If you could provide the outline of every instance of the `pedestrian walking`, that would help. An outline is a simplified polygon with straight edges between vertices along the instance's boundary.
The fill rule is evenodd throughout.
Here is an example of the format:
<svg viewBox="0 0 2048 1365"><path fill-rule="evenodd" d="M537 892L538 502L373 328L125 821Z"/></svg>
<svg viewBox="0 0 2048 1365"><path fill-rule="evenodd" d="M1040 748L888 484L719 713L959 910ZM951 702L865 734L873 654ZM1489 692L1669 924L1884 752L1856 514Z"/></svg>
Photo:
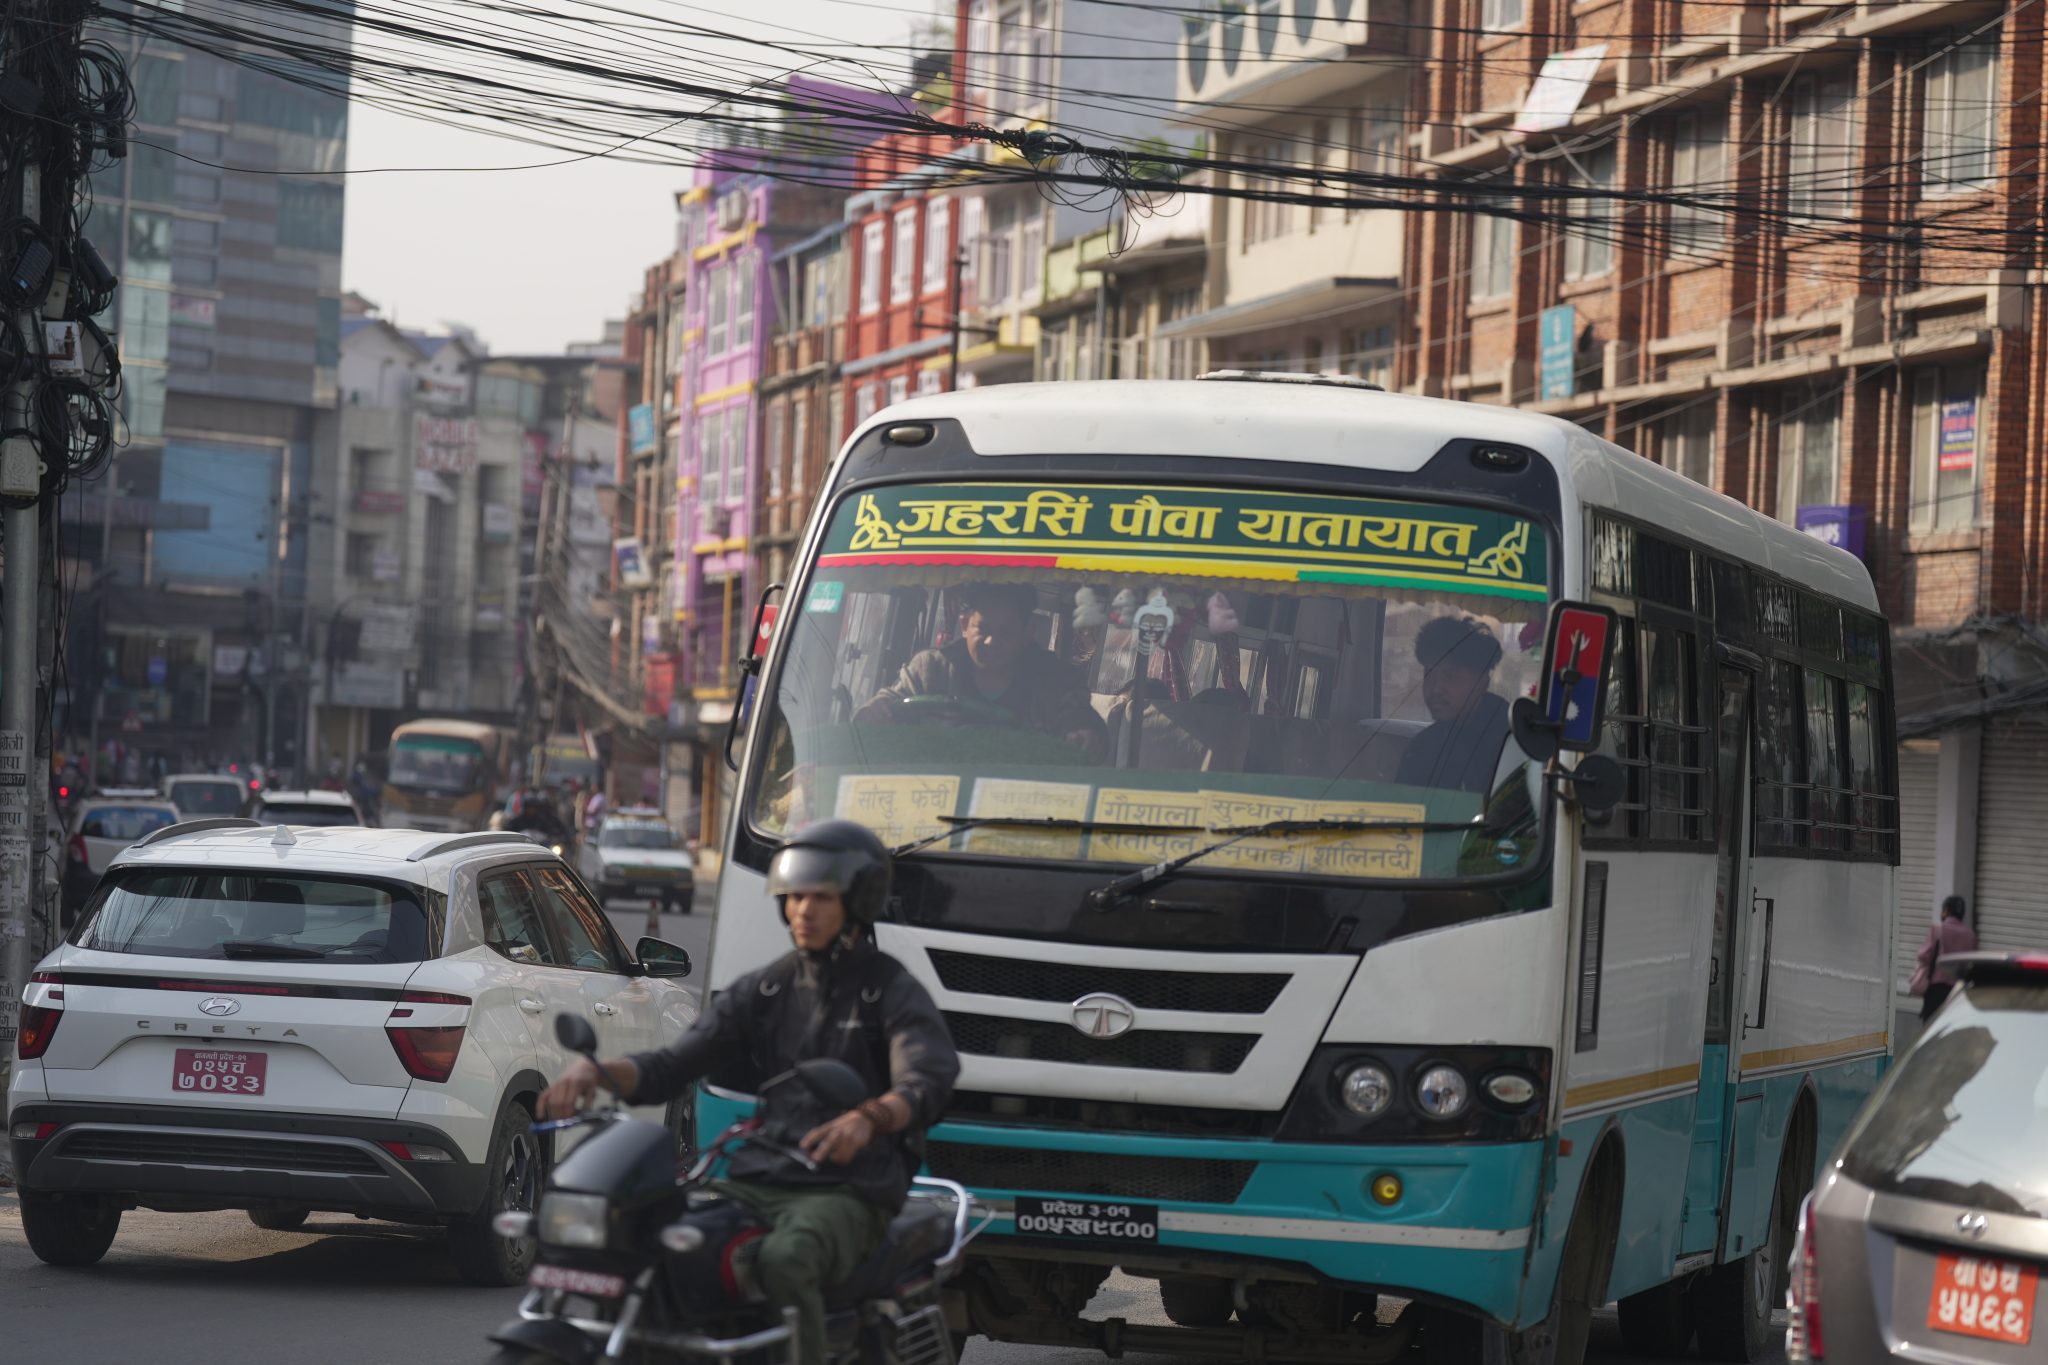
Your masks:
<svg viewBox="0 0 2048 1365"><path fill-rule="evenodd" d="M1930 929L1918 953L1918 965L1910 984L1912 993L1923 997L1922 1022L1930 1020L1949 996L1956 979L1954 971L1939 967L1939 959L1946 955L1977 950L1978 942L1974 930L1965 922L1966 900L1961 895L1951 895L1942 902L1940 918Z"/></svg>

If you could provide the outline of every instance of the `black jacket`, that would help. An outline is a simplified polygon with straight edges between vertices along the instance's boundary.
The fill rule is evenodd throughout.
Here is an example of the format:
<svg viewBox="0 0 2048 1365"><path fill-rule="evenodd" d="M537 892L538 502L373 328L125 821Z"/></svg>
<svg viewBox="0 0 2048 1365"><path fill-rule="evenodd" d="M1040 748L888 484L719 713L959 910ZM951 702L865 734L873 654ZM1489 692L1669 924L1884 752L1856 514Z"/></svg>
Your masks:
<svg viewBox="0 0 2048 1365"><path fill-rule="evenodd" d="M815 1173L764 1147L742 1146L728 1169L732 1178L784 1184L852 1185L866 1200L892 1212L900 1207L921 1161L923 1131L945 1114L960 1066L947 1025L923 986L865 934L849 946L822 953L794 952L735 981L715 998L684 1037L668 1048L634 1055L639 1080L630 1102L637 1105L667 1101L712 1072L745 1071L765 1083L804 1059L827 1057L843 1060L863 1076L873 1097L893 1090L909 1104L913 1119L905 1132L879 1138L844 1166L825 1164ZM793 1148L806 1133L841 1113L791 1077L763 1094L764 1137Z"/></svg>
<svg viewBox="0 0 2048 1365"><path fill-rule="evenodd" d="M1469 713L1455 720L1434 722L1415 735L1402 755L1397 772L1397 782L1405 785L1488 794L1503 744L1510 731L1508 702L1489 692L1480 697Z"/></svg>

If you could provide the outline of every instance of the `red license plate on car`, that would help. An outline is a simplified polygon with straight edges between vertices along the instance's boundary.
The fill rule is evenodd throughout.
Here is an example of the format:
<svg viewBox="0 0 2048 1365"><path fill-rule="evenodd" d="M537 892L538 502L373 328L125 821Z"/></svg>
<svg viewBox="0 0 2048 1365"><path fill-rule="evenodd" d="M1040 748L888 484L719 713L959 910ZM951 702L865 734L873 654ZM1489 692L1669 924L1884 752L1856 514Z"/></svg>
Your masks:
<svg viewBox="0 0 2048 1365"><path fill-rule="evenodd" d="M174 1054L173 1087L177 1092L222 1093L240 1095L258 1095L264 1093L267 1075L267 1053L260 1051L178 1048Z"/></svg>
<svg viewBox="0 0 2048 1365"><path fill-rule="evenodd" d="M621 1276L549 1264L536 1264L530 1270L528 1282L531 1287L562 1290L569 1293L596 1298L618 1298L624 1294L627 1281Z"/></svg>
<svg viewBox="0 0 2048 1365"><path fill-rule="evenodd" d="M1938 1258L1927 1316L1929 1328L2014 1344L2026 1344L2030 1338L2039 1271L2034 1265L1994 1257L1942 1252Z"/></svg>

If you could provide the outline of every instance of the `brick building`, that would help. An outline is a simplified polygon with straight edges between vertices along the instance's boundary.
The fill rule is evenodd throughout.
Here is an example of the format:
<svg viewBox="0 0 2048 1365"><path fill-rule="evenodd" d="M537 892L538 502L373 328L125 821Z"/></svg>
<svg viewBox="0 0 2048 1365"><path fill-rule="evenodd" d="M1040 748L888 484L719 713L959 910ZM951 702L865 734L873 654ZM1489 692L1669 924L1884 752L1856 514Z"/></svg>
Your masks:
<svg viewBox="0 0 2048 1365"><path fill-rule="evenodd" d="M1684 204L1575 199L1518 201L1544 221L1462 212L1408 216L1398 383L1415 392L1534 408L1563 417L1757 508L1862 554L1894 622L1906 858L1900 943L1907 961L1941 895L1975 891L1985 942L2048 942L2048 898L2017 879L1988 883L1977 869L2024 868L2033 857L2020 832L1978 822L1980 799L2032 824L2048 807L2016 763L2037 770L2048 744L2035 685L2048 671L2034 626L2043 604L2044 469L2039 264L2030 236L2041 134L2041 18L1959 3L1747 7L1634 0L1432 0L1408 123L1416 173L1448 181L1685 194Z"/></svg>

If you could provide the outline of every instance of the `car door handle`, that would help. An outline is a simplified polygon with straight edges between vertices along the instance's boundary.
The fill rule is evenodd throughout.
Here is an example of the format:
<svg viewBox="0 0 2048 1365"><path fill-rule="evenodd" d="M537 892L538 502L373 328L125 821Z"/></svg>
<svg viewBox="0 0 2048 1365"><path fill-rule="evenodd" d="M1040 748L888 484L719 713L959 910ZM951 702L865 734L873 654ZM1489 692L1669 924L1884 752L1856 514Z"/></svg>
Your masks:
<svg viewBox="0 0 2048 1365"><path fill-rule="evenodd" d="M546 1007L544 1001L533 999L520 999L518 1003L520 1008L525 1012L531 1014L538 1014L544 1011Z"/></svg>
<svg viewBox="0 0 2048 1365"><path fill-rule="evenodd" d="M593 1012L601 1016L613 1016L619 1013L617 1008L603 1001L593 1003Z"/></svg>

